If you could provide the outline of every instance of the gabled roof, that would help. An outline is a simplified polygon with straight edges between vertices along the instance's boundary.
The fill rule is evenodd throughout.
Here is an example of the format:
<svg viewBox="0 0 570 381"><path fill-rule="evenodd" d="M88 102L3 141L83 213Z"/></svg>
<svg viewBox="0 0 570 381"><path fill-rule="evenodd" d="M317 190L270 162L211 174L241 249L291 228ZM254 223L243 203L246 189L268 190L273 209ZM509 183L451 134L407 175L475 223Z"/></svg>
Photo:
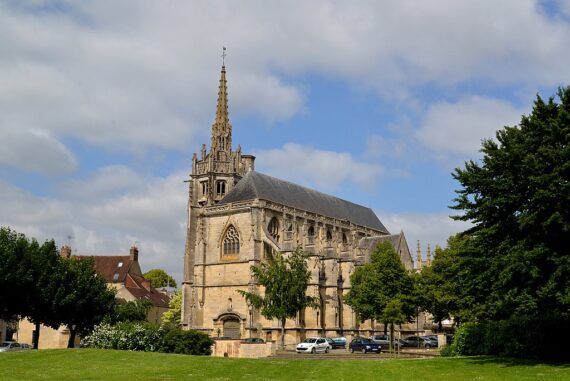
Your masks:
<svg viewBox="0 0 570 381"><path fill-rule="evenodd" d="M128 274L125 284L126 289L136 298L142 300L146 300L152 303L153 306L157 307L168 308L170 299L169 296L156 290L151 284L150 286L150 281L146 280L142 276L138 276L133 274ZM145 286L145 281L147 282Z"/></svg>
<svg viewBox="0 0 570 381"><path fill-rule="evenodd" d="M136 261L131 260L129 256L97 256L73 256L76 258L93 258L95 270L101 275L102 275L107 283L124 283L127 275L131 270L135 270L136 273L139 265L135 266L136 268L131 269Z"/></svg>
<svg viewBox="0 0 570 381"><path fill-rule="evenodd" d="M333 196L323 193L286 181L275 178L252 170L248 172L228 194L220 201L219 205L227 204L235 202L259 199L270 201L287 206L330 217L348 221L358 225L388 233L388 231L371 209Z"/></svg>

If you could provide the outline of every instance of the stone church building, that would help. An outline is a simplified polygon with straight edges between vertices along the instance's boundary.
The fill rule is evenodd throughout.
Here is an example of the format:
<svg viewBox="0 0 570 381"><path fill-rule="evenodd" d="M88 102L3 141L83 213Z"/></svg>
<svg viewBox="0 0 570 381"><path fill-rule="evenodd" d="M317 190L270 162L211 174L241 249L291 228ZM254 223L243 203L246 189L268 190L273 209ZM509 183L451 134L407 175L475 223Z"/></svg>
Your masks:
<svg viewBox="0 0 570 381"><path fill-rule="evenodd" d="M406 268L412 271L413 263L403 232L392 236L371 209L360 205L255 171L255 156L242 154L240 145L234 150L232 144L232 127L229 121L226 70L222 65L215 120L213 124L210 148L203 144L199 156L194 154L192 160L192 172L189 180L187 234L184 264L182 323L184 328L204 331L212 336L222 336L234 338L261 337L267 340L279 340L280 322L267 320L235 291L242 290L264 292L251 276L250 267L259 263L275 252L290 252L299 247L309 254L309 267L312 272L312 278L307 292L320 298L320 308L303 310L296 319L288 320L285 327L286 343L291 344L311 335L350 336L383 329L382 325L372 328L370 322L359 323L351 308L343 303L342 297L350 288L350 275L355 267L370 260L370 254L379 242L387 240L394 246Z"/></svg>

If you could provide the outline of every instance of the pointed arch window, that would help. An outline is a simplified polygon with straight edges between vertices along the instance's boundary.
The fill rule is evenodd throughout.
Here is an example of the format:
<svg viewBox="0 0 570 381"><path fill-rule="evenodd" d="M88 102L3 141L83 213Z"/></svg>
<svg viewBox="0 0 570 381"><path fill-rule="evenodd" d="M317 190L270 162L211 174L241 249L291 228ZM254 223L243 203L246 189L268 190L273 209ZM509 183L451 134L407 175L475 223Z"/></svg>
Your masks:
<svg viewBox="0 0 570 381"><path fill-rule="evenodd" d="M277 218L273 217L270 221L268 225L268 229L269 233L274 240L278 242L280 237L279 232L279 222Z"/></svg>
<svg viewBox="0 0 570 381"><path fill-rule="evenodd" d="M240 249L240 245L239 234L233 225L231 225L227 230L223 240L223 250L222 252L223 256L234 256L239 254Z"/></svg>

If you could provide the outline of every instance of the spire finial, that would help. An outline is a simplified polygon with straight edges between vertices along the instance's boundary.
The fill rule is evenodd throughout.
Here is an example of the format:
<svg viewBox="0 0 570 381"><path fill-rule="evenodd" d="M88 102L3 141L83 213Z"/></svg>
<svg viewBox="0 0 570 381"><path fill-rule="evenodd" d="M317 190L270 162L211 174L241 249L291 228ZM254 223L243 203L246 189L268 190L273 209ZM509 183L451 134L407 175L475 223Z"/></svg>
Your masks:
<svg viewBox="0 0 570 381"><path fill-rule="evenodd" d="M227 47L223 46L223 51L221 56L222 58L222 66L225 66L225 58L227 54L226 52L226 48Z"/></svg>

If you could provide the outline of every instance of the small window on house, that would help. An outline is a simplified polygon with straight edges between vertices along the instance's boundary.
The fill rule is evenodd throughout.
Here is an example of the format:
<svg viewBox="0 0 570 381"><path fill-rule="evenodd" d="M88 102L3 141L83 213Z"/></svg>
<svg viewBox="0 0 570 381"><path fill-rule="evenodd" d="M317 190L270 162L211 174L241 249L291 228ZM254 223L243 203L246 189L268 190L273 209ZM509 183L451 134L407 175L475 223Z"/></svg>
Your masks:
<svg viewBox="0 0 570 381"><path fill-rule="evenodd" d="M117 281L119 277L119 273L115 273L113 276L113 281Z"/></svg>
<svg viewBox="0 0 570 381"><path fill-rule="evenodd" d="M123 266L123 262L119 262L117 266L119 268L121 268Z"/></svg>
<svg viewBox="0 0 570 381"><path fill-rule="evenodd" d="M315 231L314 226L309 226L308 231L307 229L307 234L309 237L313 237L315 235Z"/></svg>
<svg viewBox="0 0 570 381"><path fill-rule="evenodd" d="M278 242L280 237L279 232L279 222L277 218L273 217L270 221L268 225L268 229L270 236Z"/></svg>
<svg viewBox="0 0 570 381"><path fill-rule="evenodd" d="M227 230L223 240L222 255L227 256L235 255L239 254L240 248L239 234L232 224Z"/></svg>
<svg viewBox="0 0 570 381"><path fill-rule="evenodd" d="M225 195L226 191L226 182L224 181L218 181L216 184L216 193L218 196L222 196Z"/></svg>

